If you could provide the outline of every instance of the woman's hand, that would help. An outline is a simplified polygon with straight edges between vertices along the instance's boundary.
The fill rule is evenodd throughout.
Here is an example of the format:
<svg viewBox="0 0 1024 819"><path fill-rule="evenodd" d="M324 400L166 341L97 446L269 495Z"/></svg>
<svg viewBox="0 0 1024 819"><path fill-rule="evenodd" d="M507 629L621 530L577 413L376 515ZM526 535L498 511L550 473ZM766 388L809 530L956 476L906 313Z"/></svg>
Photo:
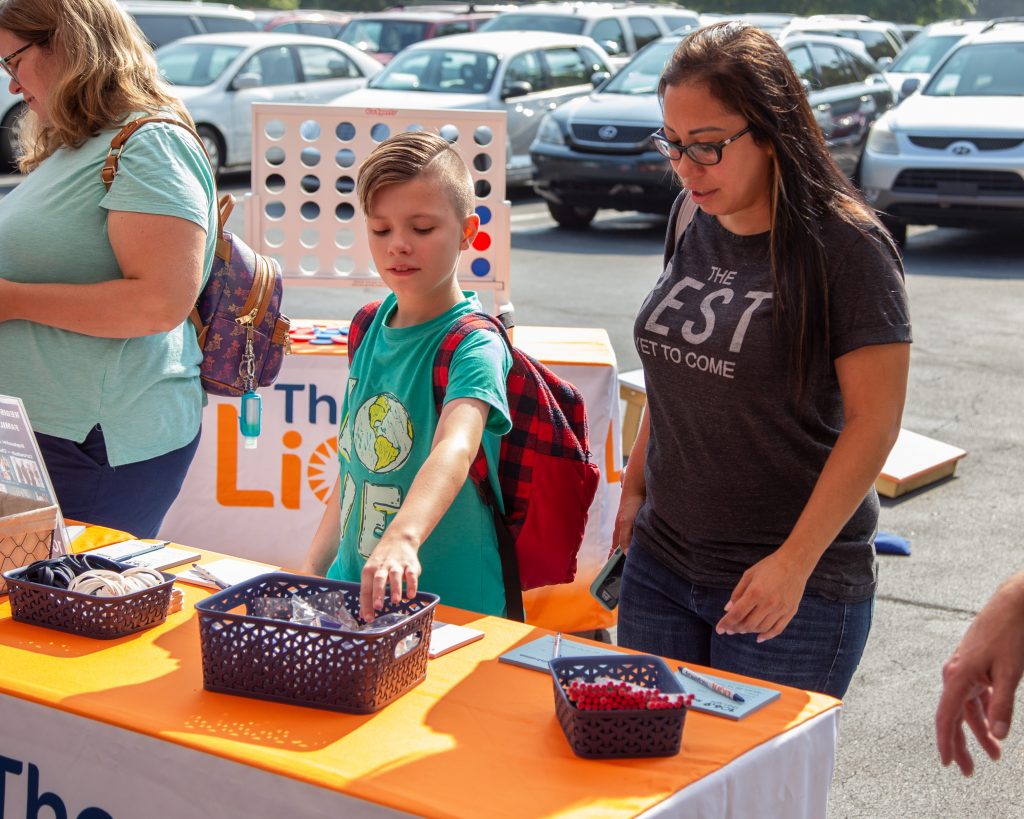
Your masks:
<svg viewBox="0 0 1024 819"><path fill-rule="evenodd" d="M384 604L385 587L389 584L391 601L397 604L403 600L402 591L404 581L407 599L414 597L417 592L418 578L421 573L421 567L417 553L417 548L411 541L395 536L389 537L387 531L365 563L362 571L360 590L360 618L370 623Z"/></svg>
<svg viewBox="0 0 1024 819"><path fill-rule="evenodd" d="M624 553L627 553L632 537L635 519L645 499L644 494L628 493L624 489L620 497L614 525L612 543L609 555L613 552L616 546L620 547Z"/></svg>
<svg viewBox="0 0 1024 819"><path fill-rule="evenodd" d="M786 628L798 609L810 571L786 555L781 548L748 569L742 576L725 607L726 613L716 625L716 633L721 634L757 633L757 643L769 640L779 635Z"/></svg>

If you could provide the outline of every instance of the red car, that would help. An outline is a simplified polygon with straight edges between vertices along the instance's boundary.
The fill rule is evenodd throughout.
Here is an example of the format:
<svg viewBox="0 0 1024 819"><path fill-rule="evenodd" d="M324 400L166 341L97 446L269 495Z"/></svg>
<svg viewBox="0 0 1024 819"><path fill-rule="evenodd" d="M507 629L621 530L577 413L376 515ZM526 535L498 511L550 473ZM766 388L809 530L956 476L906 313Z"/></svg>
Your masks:
<svg viewBox="0 0 1024 819"><path fill-rule="evenodd" d="M273 31L277 33L293 33L337 39L348 23L355 15L350 13L327 11L294 11L275 14L263 21L263 29L267 31Z"/></svg>
<svg viewBox="0 0 1024 819"><path fill-rule="evenodd" d="M494 15L486 13L471 13L431 12L408 10L398 10L372 14L363 14L353 19L338 38L343 41L371 55L383 63L387 63L397 52L414 43L437 37L474 31Z"/></svg>

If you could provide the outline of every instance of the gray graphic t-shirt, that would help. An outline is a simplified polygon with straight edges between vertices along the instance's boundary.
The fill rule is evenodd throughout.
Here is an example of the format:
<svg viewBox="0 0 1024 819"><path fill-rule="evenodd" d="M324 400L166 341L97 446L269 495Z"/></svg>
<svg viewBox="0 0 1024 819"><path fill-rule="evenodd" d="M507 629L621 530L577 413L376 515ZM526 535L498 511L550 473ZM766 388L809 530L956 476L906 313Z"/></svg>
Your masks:
<svg viewBox="0 0 1024 819"><path fill-rule="evenodd" d="M636 519L636 543L692 583L731 589L746 569L773 551L786 539L804 507L843 426L842 402L834 367L808 383L809 401L799 412L794 401L785 341L773 330L773 289L768 258L768 234L741 237L728 232L716 219L698 210L672 258L642 307L634 327L635 343L644 368L651 431L646 464L647 499ZM832 360L865 345L911 341L911 330L901 265L880 239L868 237L837 219L822 227L828 255L829 327ZM872 489L819 561L805 590L836 600L855 602L871 597L875 584L874 536L878 517L878 498Z"/></svg>

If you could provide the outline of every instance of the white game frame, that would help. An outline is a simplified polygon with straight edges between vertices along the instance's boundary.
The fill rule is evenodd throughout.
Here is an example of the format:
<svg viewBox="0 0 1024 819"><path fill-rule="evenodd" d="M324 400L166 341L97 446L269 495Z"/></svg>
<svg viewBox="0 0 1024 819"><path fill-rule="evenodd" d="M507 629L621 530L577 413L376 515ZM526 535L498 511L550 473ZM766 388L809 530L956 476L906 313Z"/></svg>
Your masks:
<svg viewBox="0 0 1024 819"><path fill-rule="evenodd" d="M378 143L392 134L410 130L426 130L440 133L450 141L470 169L476 189L481 228L473 247L462 255L457 273L464 289L493 291L496 314L510 308L510 204L505 198L506 146L506 115L504 111L359 108L334 105L282 104L257 103L253 105L252 194L247 204L247 234L254 249L280 261L287 286L384 286L373 265L366 237L365 221L359 209L355 182L361 162Z"/></svg>

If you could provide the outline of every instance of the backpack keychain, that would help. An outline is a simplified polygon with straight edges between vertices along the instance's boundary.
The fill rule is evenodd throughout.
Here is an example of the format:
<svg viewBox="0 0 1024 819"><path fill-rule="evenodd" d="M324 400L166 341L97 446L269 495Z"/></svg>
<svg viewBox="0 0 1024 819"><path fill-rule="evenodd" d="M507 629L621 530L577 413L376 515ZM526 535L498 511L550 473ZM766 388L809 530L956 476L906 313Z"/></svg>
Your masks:
<svg viewBox="0 0 1024 819"><path fill-rule="evenodd" d="M243 386L243 393L241 397L239 423L245 449L256 449L261 429L261 398L255 390L255 358L253 348L253 340L254 330L251 319L246 324L246 336L245 347L239 367L239 373Z"/></svg>

